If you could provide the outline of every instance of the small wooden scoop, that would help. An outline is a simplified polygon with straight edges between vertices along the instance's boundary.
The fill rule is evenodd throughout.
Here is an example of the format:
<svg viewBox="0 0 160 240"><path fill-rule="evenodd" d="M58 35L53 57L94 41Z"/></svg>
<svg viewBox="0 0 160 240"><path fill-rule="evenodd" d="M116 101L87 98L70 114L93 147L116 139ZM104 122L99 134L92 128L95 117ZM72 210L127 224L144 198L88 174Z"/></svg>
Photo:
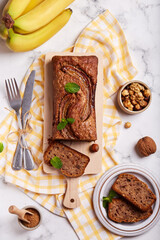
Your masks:
<svg viewBox="0 0 160 240"><path fill-rule="evenodd" d="M16 206L12 205L11 205L8 210L11 214L15 214L19 217L18 218L28 223L31 223L26 219L24 218L26 213L33 215L34 214L24 209L18 209Z"/></svg>

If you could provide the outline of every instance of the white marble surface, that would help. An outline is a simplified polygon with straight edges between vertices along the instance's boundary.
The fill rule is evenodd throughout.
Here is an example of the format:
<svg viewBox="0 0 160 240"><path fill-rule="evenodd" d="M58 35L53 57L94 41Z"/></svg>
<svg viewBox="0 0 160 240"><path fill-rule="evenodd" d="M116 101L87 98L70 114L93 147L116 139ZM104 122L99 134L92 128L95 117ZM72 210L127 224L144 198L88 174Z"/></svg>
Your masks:
<svg viewBox="0 0 160 240"><path fill-rule="evenodd" d="M72 5L73 15L68 24L54 37L40 47L32 51L25 53L11 53L0 39L0 97L1 101L0 110L0 122L6 114L4 107L8 106L4 88L4 79L14 77L20 83L25 73L35 56L48 51L61 51L72 45L82 29L94 18L105 9L109 9L112 14L117 18L125 33L128 42L129 48L133 61L139 72L136 78L145 82L151 87L153 95L153 100L149 109L144 113L134 116L126 115L119 111L122 118L123 122L128 121L132 122L132 127L126 131L123 127L115 149L117 158L120 163L128 162L137 163L150 169L157 177L160 181L159 172L160 174L160 150L159 145L160 129L159 125L160 111L160 69L159 65L160 61L160 27L159 23L160 9L160 0L125 0L121 1L117 0L76 0ZM0 194L1 198L0 203L0 240L7 240L13 239L20 240L53 240L78 239L76 235L67 220L52 214L40 206L38 206L43 214L43 219L41 227L32 232L27 232L21 229L16 221L14 216L9 214L7 210L10 204L16 204L19 208L29 204L37 206L36 202L29 198L13 186L0 181ZM158 148L156 153L150 157L146 158L139 158L135 151L134 147L138 139L147 135L153 137L157 144ZM137 237L127 238L131 240L149 240L151 239L158 240L160 233L160 221L154 228L145 234ZM0 13L6 1L0 0Z"/></svg>

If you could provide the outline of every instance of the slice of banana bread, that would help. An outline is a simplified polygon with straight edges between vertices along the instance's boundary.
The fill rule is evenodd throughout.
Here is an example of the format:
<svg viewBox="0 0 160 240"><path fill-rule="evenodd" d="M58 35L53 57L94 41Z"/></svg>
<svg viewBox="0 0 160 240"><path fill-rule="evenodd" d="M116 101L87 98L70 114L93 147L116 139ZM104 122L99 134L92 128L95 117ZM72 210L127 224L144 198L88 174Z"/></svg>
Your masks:
<svg viewBox="0 0 160 240"><path fill-rule="evenodd" d="M131 204L125 200L121 198L114 198L116 199L112 199L112 202L108 204L108 215L109 219L110 219L115 222L122 223L120 222L132 223L140 221L148 218L152 213L152 208L150 207L147 211L143 212L135 207Z"/></svg>
<svg viewBox="0 0 160 240"><path fill-rule="evenodd" d="M154 193L148 188L147 184L143 182L133 175L132 174L124 173L122 174L120 174L115 182L112 187L112 189L120 195L122 196L134 205L139 209L143 211L147 211L156 200L156 197Z"/></svg>
<svg viewBox="0 0 160 240"><path fill-rule="evenodd" d="M68 177L78 177L82 175L83 175L84 171L90 160L89 157L67 146L58 142L57 142L53 141L55 142L50 142L50 143L47 149L44 154L44 162L50 166L52 166L50 162L50 160L56 156L60 158L62 162L62 167L60 170L62 174Z"/></svg>

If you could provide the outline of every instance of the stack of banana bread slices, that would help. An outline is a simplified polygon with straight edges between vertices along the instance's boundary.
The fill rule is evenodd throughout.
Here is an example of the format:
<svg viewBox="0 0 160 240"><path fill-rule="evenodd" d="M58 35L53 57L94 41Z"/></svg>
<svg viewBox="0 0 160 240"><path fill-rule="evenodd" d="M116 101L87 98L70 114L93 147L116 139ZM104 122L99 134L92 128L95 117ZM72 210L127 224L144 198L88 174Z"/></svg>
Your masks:
<svg viewBox="0 0 160 240"><path fill-rule="evenodd" d="M124 222L130 223L135 222L137 222L148 218L152 213L152 206L156 200L156 197L154 193L148 188L147 184L140 180L135 176L131 174L125 173L121 173L118 177L114 183L112 187L112 188L115 192L119 194L120 197L112 199L112 201L108 206L108 217L112 220L119 223Z"/></svg>

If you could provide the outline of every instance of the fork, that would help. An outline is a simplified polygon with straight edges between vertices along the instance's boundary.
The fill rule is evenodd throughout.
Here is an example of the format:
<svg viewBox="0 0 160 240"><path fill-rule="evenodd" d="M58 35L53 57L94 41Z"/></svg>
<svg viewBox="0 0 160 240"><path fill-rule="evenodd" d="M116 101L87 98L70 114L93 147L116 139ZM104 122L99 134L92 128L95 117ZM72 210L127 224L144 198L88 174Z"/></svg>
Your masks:
<svg viewBox="0 0 160 240"><path fill-rule="evenodd" d="M8 98L11 108L15 110L17 117L19 129L23 130L22 129L22 127L21 120L19 111L20 109L22 104L22 100L20 95L19 88L18 88L16 80L11 78L11 80L8 79L8 80L9 81L5 80L6 89ZM17 148L19 148L19 151L16 151L13 159L12 168L15 170L20 170L22 167L22 147L21 147L19 142L18 141Z"/></svg>

